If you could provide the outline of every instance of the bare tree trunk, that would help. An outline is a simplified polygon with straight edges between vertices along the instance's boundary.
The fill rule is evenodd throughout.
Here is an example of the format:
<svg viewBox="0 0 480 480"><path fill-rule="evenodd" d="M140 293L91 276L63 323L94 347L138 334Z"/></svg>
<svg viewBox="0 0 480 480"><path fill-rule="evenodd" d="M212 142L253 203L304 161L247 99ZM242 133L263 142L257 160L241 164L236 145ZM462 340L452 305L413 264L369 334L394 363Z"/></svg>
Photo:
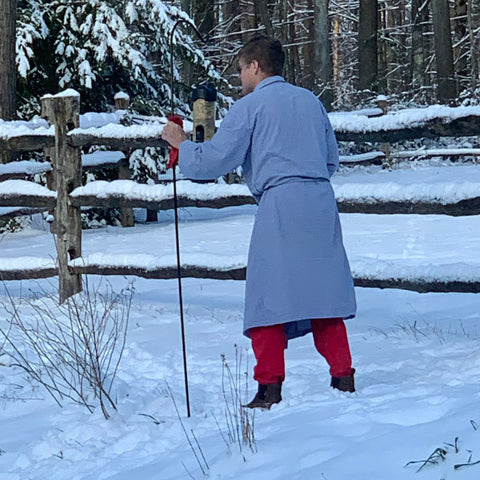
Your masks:
<svg viewBox="0 0 480 480"><path fill-rule="evenodd" d="M314 49L314 71L315 79L320 91L320 98L327 109L330 109L334 99L331 85L332 79L332 69L331 46L329 35L330 28L329 27L330 23L328 14L329 0L314 0L314 7L315 38Z"/></svg>
<svg viewBox="0 0 480 480"><path fill-rule="evenodd" d="M193 0L181 0L180 5L181 3L181 9L189 15L191 16L192 14L192 6Z"/></svg>
<svg viewBox="0 0 480 480"><path fill-rule="evenodd" d="M228 0L220 4L220 9L221 13L220 14L223 24L229 24L231 28L227 29L228 34L233 31L237 31L238 21L233 20L238 16L239 12L239 2L232 0Z"/></svg>
<svg viewBox="0 0 480 480"><path fill-rule="evenodd" d="M440 101L448 101L456 98L456 88L454 76L453 53L451 34L449 0L432 0L431 4L434 35L438 90L438 97Z"/></svg>
<svg viewBox="0 0 480 480"><path fill-rule="evenodd" d="M247 42L253 35L256 28L255 6L253 1L247 0L240 0L240 7L242 14L241 19L242 39L243 43Z"/></svg>
<svg viewBox="0 0 480 480"><path fill-rule="evenodd" d="M305 26L307 37L307 42L302 49L302 54L304 62L303 77L303 86L311 90L314 90L315 81L314 74L314 43L315 43L314 17L312 16L305 21ZM313 12L314 10L313 0L307 0L306 7L309 11Z"/></svg>
<svg viewBox="0 0 480 480"><path fill-rule="evenodd" d="M468 7L467 11L468 19L468 29L470 44L470 61L471 65L470 78L470 86L473 92L476 88L479 80L479 65L478 48L480 45L478 38L478 34L477 37L474 32L475 27L473 7L473 0L468 0Z"/></svg>
<svg viewBox="0 0 480 480"><path fill-rule="evenodd" d="M332 78L334 92L339 86L340 82L341 58L340 35L342 18L338 15L335 15L333 19L333 31L332 54Z"/></svg>
<svg viewBox="0 0 480 480"><path fill-rule="evenodd" d="M298 51L297 47L295 44L296 35L295 34L294 15L292 3L288 0L281 0L281 7L282 39L283 44L286 46L285 77L290 83L297 84L297 75L299 78Z"/></svg>
<svg viewBox="0 0 480 480"><path fill-rule="evenodd" d="M394 92L404 91L405 86L401 84L404 79L402 74L404 69L398 66L405 65L406 61L405 56L405 40L403 37L404 28L403 12L403 0L395 0L388 2L381 2L379 12L377 43L377 91Z"/></svg>
<svg viewBox="0 0 480 480"><path fill-rule="evenodd" d="M428 12L427 3L423 0L412 0L411 15L412 32L411 49L411 82L414 89L417 89L429 83L427 75L425 74L426 68L426 47L424 39L425 25L428 20Z"/></svg>
<svg viewBox="0 0 480 480"><path fill-rule="evenodd" d="M192 0L192 7L193 11L192 13L194 21L200 33L206 36L210 33L214 26L215 21L214 8L214 4L213 0Z"/></svg>
<svg viewBox="0 0 480 480"><path fill-rule="evenodd" d="M15 51L16 37L16 0L0 0L0 100L0 118L6 120L13 120L15 117L16 107L15 103L16 95L16 66L15 61L16 55ZM7 163L12 157L9 152L0 152L0 163Z"/></svg>
<svg viewBox="0 0 480 480"><path fill-rule="evenodd" d="M297 41L295 23L291 22L289 25L289 43L291 44L290 49L290 54L289 56L291 65L292 73L293 73L292 78L293 83L297 85L301 85L302 79L302 69L300 60L299 49L298 45L296 45Z"/></svg>
<svg viewBox="0 0 480 480"><path fill-rule="evenodd" d="M389 51L392 63L388 70L388 80L387 78L388 91L399 92L406 91L408 84L408 73L403 66L408 63L407 38L405 24L406 17L405 4L405 0L395 0L395 7L391 12L392 37L389 47Z"/></svg>
<svg viewBox="0 0 480 480"><path fill-rule="evenodd" d="M256 0L255 3L256 10L261 23L265 28L265 32L267 35L272 37L274 32L271 20L271 16L268 7L268 0Z"/></svg>
<svg viewBox="0 0 480 480"><path fill-rule="evenodd" d="M279 19L281 27L280 30L280 38L282 43L285 47L286 59L285 57L284 76L288 82L294 83L294 74L293 67L290 50L287 46L290 42L289 38L290 36L290 32L288 24L290 10L289 1L287 0L279 0L278 4L279 14Z"/></svg>
<svg viewBox="0 0 480 480"><path fill-rule="evenodd" d="M468 68L468 46L466 41L468 37L467 28L467 0L455 0L452 22L452 26L454 38L454 48L453 52L454 58L454 66L456 74L459 78L467 79L469 75Z"/></svg>
<svg viewBox="0 0 480 480"><path fill-rule="evenodd" d="M359 19L359 89L365 89L376 90L378 84L377 67L378 69L377 50L378 11L378 0L360 0Z"/></svg>
<svg viewBox="0 0 480 480"><path fill-rule="evenodd" d="M15 87L16 83L15 52L15 47L16 39L15 35L16 15L16 0L0 0L0 101L0 118L7 120L12 120L15 116Z"/></svg>
<svg viewBox="0 0 480 480"><path fill-rule="evenodd" d="M213 28L215 23L214 4L213 0L182 0L181 3L182 10L191 16L197 28L204 38L207 39ZM197 82L199 71L193 64L188 61L183 61L181 67L181 73L183 81L186 85L190 86ZM192 37L197 40L196 36Z"/></svg>
<svg viewBox="0 0 480 480"><path fill-rule="evenodd" d="M389 2L379 2L377 14L377 29L376 38L377 36L376 57L377 64L376 68L377 90L388 91L387 81L388 73L388 63L392 60L388 58L389 54L389 47L391 27L389 24L389 14L388 10L389 6ZM367 83L363 89L376 90ZM362 45L359 43L359 60L362 53ZM360 78L362 78L362 60L360 60ZM359 27L361 33L363 30L363 23ZM360 1L360 9L362 5Z"/></svg>

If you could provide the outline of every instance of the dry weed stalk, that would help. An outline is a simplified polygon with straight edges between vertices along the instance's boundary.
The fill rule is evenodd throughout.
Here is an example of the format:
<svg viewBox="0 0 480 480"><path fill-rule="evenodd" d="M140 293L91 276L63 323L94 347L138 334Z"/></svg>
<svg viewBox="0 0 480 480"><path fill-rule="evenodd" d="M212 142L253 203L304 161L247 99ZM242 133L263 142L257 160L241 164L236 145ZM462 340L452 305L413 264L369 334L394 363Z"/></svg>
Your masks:
<svg viewBox="0 0 480 480"><path fill-rule="evenodd" d="M9 316L8 329L0 331L9 347L7 353L12 358L11 366L18 366L27 372L32 379L42 385L61 407L66 398L83 405L92 413L95 401L101 406L104 417L108 420L110 407L116 411L116 405L110 393L124 349L131 305L134 289L132 284L115 294L111 285L107 283L105 293L101 293L102 282L92 290L86 281L82 292L68 299L61 305L53 295L44 293L32 299L15 298L7 291L8 301L0 305Z"/></svg>
<svg viewBox="0 0 480 480"><path fill-rule="evenodd" d="M246 371L242 373L242 352L235 344L235 372L232 372L225 355L221 355L222 361L222 390L225 403L225 414L228 436L231 444L237 443L243 456L243 446L248 446L254 454L257 452L256 442L254 428L254 416L255 412L245 407L242 398L241 392L243 388L242 386L243 382L245 386L244 396L246 401L248 401L248 383L247 379L248 371L248 360Z"/></svg>

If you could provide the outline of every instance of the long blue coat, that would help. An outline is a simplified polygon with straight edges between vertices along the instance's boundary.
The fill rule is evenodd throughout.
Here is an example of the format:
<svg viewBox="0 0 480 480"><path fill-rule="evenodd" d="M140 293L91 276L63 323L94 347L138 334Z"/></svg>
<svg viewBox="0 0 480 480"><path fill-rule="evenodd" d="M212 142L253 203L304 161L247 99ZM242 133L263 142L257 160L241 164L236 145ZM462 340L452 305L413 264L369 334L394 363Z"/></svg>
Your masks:
<svg viewBox="0 0 480 480"><path fill-rule="evenodd" d="M288 339L311 332L310 319L339 317L350 318L355 315L356 306L353 282L343 244L341 230L335 198L329 179L338 167L338 147L326 112L320 101L310 91L289 84L280 76L271 76L259 83L254 91L235 103L225 117L212 140L201 143L185 141L180 145L179 166L185 176L197 180L216 178L241 165L248 187L259 203L251 240L247 268L244 325L244 334L249 337L249 328L284 323Z"/></svg>

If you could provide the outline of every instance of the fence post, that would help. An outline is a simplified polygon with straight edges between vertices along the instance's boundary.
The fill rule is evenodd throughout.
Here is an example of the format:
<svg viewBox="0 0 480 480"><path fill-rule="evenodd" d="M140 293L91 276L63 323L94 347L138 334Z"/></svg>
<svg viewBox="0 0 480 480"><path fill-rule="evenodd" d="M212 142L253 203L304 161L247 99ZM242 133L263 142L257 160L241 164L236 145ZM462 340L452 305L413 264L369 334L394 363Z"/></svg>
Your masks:
<svg viewBox="0 0 480 480"><path fill-rule="evenodd" d="M392 167L391 147L390 143L380 143L380 149L385 155L385 159L383 163L384 167L391 169ZM382 115L388 114L388 98L384 95L378 95L376 101L377 105L382 111Z"/></svg>
<svg viewBox="0 0 480 480"><path fill-rule="evenodd" d="M118 167L118 179L131 179L131 174L129 166L129 160L131 151L130 149L124 152L125 158L120 161ZM133 208L129 207L121 207L120 212L121 217L120 219L122 227L133 227L135 222L134 217L134 213ZM115 106L115 110L124 110L128 108L130 98L127 94L120 92L114 96Z"/></svg>
<svg viewBox="0 0 480 480"><path fill-rule="evenodd" d="M55 151L54 174L57 191L57 201L55 211L55 226L59 279L59 289L60 303L63 303L66 299L82 290L81 274L71 274L68 265L69 260L81 257L81 240L82 236L80 207L73 207L69 201L69 195L73 190L81 185L82 172L81 157L81 149L70 146L67 141L67 132L79 127L79 117L80 98L79 94L73 90L68 90L57 95L45 99L45 112L52 115L51 119L55 126Z"/></svg>
<svg viewBox="0 0 480 480"><path fill-rule="evenodd" d="M52 167L52 170L46 173L47 188L53 191L57 190L56 189L55 168L55 147L48 147L44 149L44 153L46 161L50 163ZM51 102L52 95L46 95L41 98L41 117L46 120L50 124L54 124L54 116L52 108L52 100ZM55 233L54 230L54 221L50 226L51 233Z"/></svg>

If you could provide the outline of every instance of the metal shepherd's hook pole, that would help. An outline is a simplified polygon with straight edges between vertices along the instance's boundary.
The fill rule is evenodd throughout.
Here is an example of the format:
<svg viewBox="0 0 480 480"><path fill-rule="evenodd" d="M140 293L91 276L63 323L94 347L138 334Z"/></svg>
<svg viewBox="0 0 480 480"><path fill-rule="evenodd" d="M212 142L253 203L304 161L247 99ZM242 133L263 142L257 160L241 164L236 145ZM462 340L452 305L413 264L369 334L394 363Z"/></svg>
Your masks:
<svg viewBox="0 0 480 480"><path fill-rule="evenodd" d="M185 387L187 412L187 416L190 417L190 406L188 380L185 328L183 305L182 283L180 253L179 231L178 208L178 203L176 179L176 166L172 166L173 178L174 211L175 225L176 250L177 262L177 273L178 283L179 303L182 341ZM200 33L193 23L184 19L179 19L174 25L170 33L170 72L171 108L171 115L175 115L174 94L174 44L173 40L176 27L181 23L186 23L193 29L201 41L205 44L205 41Z"/></svg>

